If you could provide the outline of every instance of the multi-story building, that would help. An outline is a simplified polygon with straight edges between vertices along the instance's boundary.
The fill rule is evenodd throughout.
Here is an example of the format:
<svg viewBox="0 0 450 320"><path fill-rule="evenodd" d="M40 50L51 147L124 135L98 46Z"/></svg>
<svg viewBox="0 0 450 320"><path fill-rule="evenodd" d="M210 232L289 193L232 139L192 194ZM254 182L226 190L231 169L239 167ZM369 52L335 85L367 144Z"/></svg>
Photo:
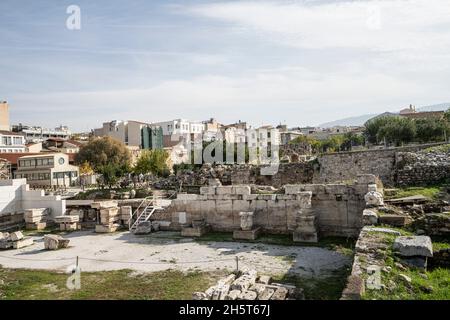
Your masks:
<svg viewBox="0 0 450 320"><path fill-rule="evenodd" d="M0 130L7 131L11 130L10 129L9 118L9 107L7 102L5 101L0 101Z"/></svg>
<svg viewBox="0 0 450 320"><path fill-rule="evenodd" d="M41 142L45 141L50 138L57 138L66 140L70 138L71 133L67 126L60 126L54 129L48 129L36 126L25 126L21 124L12 126L12 131L23 134L27 142Z"/></svg>
<svg viewBox="0 0 450 320"><path fill-rule="evenodd" d="M0 131L0 153L15 153L26 152L25 137L22 135L14 132L6 131Z"/></svg>
<svg viewBox="0 0 450 320"><path fill-rule="evenodd" d="M116 121L104 122L102 128L93 130L93 136L108 136L122 142L129 147L137 147L141 149L159 149L163 148L163 130L160 126L131 120L127 121Z"/></svg>
<svg viewBox="0 0 450 320"><path fill-rule="evenodd" d="M175 120L153 123L153 124L161 127L163 131L163 135L167 136L168 135L174 135L195 134L199 134L203 133L204 129L204 124L200 122L186 120L184 119L175 119Z"/></svg>
<svg viewBox="0 0 450 320"><path fill-rule="evenodd" d="M43 153L37 155L23 156L18 159L18 167L14 174L16 179L25 178L27 179L27 183L33 186L49 187L62 186L67 187L73 185L78 182L79 174L79 168L69 164L69 157L67 154L59 153Z"/></svg>

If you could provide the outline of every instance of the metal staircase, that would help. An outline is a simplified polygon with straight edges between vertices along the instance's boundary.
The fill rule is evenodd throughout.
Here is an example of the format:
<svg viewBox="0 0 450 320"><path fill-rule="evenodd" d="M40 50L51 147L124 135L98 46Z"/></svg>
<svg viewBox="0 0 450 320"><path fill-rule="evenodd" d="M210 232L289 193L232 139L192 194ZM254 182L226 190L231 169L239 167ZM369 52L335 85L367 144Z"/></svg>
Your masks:
<svg viewBox="0 0 450 320"><path fill-rule="evenodd" d="M164 199L160 196L153 196L144 198L138 207L133 213L128 223L130 232L134 233L137 227L142 223L148 221L156 210L162 210L165 206L170 205L170 199L173 195L168 198L169 199Z"/></svg>

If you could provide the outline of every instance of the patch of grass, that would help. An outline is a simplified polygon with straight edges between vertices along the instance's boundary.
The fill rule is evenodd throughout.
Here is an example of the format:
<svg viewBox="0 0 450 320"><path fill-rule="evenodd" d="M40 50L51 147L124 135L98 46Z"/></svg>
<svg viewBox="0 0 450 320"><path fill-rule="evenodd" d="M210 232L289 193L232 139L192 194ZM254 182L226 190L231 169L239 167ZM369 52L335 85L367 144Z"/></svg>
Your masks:
<svg viewBox="0 0 450 320"><path fill-rule="evenodd" d="M66 288L67 274L40 270L10 269L0 268L0 290L0 299L12 299L16 300L27 299L90 299L109 299L117 300L126 299L147 299L154 300L191 299L193 292L205 290L216 282L219 278L224 276L225 272L220 271L212 273L194 271L186 273L172 270L150 273L135 274L130 270L125 270L101 272L81 272L81 289L73 291Z"/></svg>
<svg viewBox="0 0 450 320"><path fill-rule="evenodd" d="M382 271L381 275L382 279L382 283L385 287L380 290L366 290L363 299L369 300L450 300L450 270L439 268L427 271L405 266L405 270L400 269L395 262L401 262L399 258L393 253L392 244L397 236L389 234L378 234L382 238L384 242L390 245L386 251L385 265L391 268L391 272L386 272ZM411 278L411 283L408 283L401 278L400 273ZM442 242L433 242L433 248L437 243L437 247L449 244ZM398 231L405 230L394 228Z"/></svg>
<svg viewBox="0 0 450 320"><path fill-rule="evenodd" d="M343 268L335 270L328 276L317 278L319 277L303 277L290 273L273 277L273 281L282 283L293 284L300 288L304 288L305 300L338 300L341 296L342 292L345 287L347 278L351 271L351 267L343 267Z"/></svg>
<svg viewBox="0 0 450 320"><path fill-rule="evenodd" d="M418 187L411 187L395 189L397 190L385 198L390 199L401 198L419 195L422 195L431 199L437 199L439 193L441 188L441 185L434 185L436 186Z"/></svg>

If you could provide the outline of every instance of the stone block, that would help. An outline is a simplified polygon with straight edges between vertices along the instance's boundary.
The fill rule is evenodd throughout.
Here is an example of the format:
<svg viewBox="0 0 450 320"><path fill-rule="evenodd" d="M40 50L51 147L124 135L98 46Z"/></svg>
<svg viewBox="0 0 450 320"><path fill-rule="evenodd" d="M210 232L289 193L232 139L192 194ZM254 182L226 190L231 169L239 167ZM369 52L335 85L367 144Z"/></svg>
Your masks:
<svg viewBox="0 0 450 320"><path fill-rule="evenodd" d="M266 285L270 283L271 281L271 276L265 275L260 275L258 279L258 283L266 284Z"/></svg>
<svg viewBox="0 0 450 320"><path fill-rule="evenodd" d="M113 216L117 216L119 212L119 208L117 207L112 207L108 208L104 208L100 209L100 213L101 217Z"/></svg>
<svg viewBox="0 0 450 320"><path fill-rule="evenodd" d="M312 192L310 191L304 191L306 192L301 192L297 194L297 199L299 202L300 208L311 208L312 204L311 205L312 196Z"/></svg>
<svg viewBox="0 0 450 320"><path fill-rule="evenodd" d="M285 194L295 194L299 193L302 189L302 185L285 185L284 188Z"/></svg>
<svg viewBox="0 0 450 320"><path fill-rule="evenodd" d="M32 245L34 241L33 240L32 238L23 238L17 241L13 241L12 244L14 249L18 249Z"/></svg>
<svg viewBox="0 0 450 320"><path fill-rule="evenodd" d="M284 287L278 287L270 299L271 300L285 300L287 296L288 292L288 289Z"/></svg>
<svg viewBox="0 0 450 320"><path fill-rule="evenodd" d="M241 292L238 298L238 300L256 300L257 296L257 293L255 291L245 290Z"/></svg>
<svg viewBox="0 0 450 320"><path fill-rule="evenodd" d="M200 237L210 231L210 226L208 225L201 225L203 226L193 227L183 227L181 230L181 236L188 237Z"/></svg>
<svg viewBox="0 0 450 320"><path fill-rule="evenodd" d="M366 225L374 225L378 223L378 215L375 210L365 209L363 212L363 224Z"/></svg>
<svg viewBox="0 0 450 320"><path fill-rule="evenodd" d="M216 194L216 187L212 187L211 186L207 187L200 187L200 194L203 195L212 195Z"/></svg>
<svg viewBox="0 0 450 320"><path fill-rule="evenodd" d="M79 222L79 216L65 215L63 216L59 216L55 217L54 221L57 223L70 223Z"/></svg>
<svg viewBox="0 0 450 320"><path fill-rule="evenodd" d="M426 236L401 236L396 238L393 245L393 249L397 251L402 256L414 256L433 257L433 252L432 243L430 237Z"/></svg>
<svg viewBox="0 0 450 320"><path fill-rule="evenodd" d="M237 300L241 293L241 291L239 290L231 290L231 292L230 290L226 296L225 295L225 300Z"/></svg>
<svg viewBox="0 0 450 320"><path fill-rule="evenodd" d="M109 200L111 201L102 201L94 202L91 204L91 208L96 209L98 210L107 208L116 207L118 206L118 202L113 200Z"/></svg>
<svg viewBox="0 0 450 320"><path fill-rule="evenodd" d="M216 188L216 194L219 195L227 194L231 194L233 193L232 190L232 186L219 186L217 187Z"/></svg>
<svg viewBox="0 0 450 320"><path fill-rule="evenodd" d="M35 223L26 223L25 228L25 229L30 230L44 230L47 226L47 222L39 222Z"/></svg>
<svg viewBox="0 0 450 320"><path fill-rule="evenodd" d="M255 240L261 233L261 227L260 229L259 227L252 230L245 231L243 230L234 230L233 233L233 239L240 240Z"/></svg>
<svg viewBox="0 0 450 320"><path fill-rule="evenodd" d="M17 232L13 232L9 234L9 237L10 241L18 241L24 238L24 236L22 232L20 231L15 231Z"/></svg>
<svg viewBox="0 0 450 320"><path fill-rule="evenodd" d="M177 196L177 200L181 200L188 201L197 200L197 194L190 194L178 193Z"/></svg>
<svg viewBox="0 0 450 320"><path fill-rule="evenodd" d="M276 200L276 196L278 195L274 194L259 194L258 196L257 194L257 199L260 200L268 201L269 200L275 201Z"/></svg>
<svg viewBox="0 0 450 320"><path fill-rule="evenodd" d="M230 290L236 290L245 291L255 284L257 275L257 272L254 270L250 270L245 272L231 284L230 288L232 289Z"/></svg>
<svg viewBox="0 0 450 320"><path fill-rule="evenodd" d="M350 275L347 279L347 283L346 287L343 292L341 298L341 300L360 300L363 295L364 295L365 291L365 285L364 281L360 276L354 275Z"/></svg>
<svg viewBox="0 0 450 320"><path fill-rule="evenodd" d="M277 194L276 196L276 200L296 200L296 195L292 194Z"/></svg>
<svg viewBox="0 0 450 320"><path fill-rule="evenodd" d="M233 201L231 200L217 200L216 203L216 212L217 214L226 213L231 213L233 210Z"/></svg>
<svg viewBox="0 0 450 320"><path fill-rule="evenodd" d="M65 239L62 237L58 235L49 234L44 236L44 248L47 250L57 250L63 248L67 248L70 241L69 239Z"/></svg>
<svg viewBox="0 0 450 320"><path fill-rule="evenodd" d="M266 287L264 291L258 296L258 300L270 300L270 299L273 295L275 291L274 289Z"/></svg>
<svg viewBox="0 0 450 320"><path fill-rule="evenodd" d="M152 231L157 232L160 230L160 222L154 221L151 222Z"/></svg>
<svg viewBox="0 0 450 320"><path fill-rule="evenodd" d="M234 185L236 186L232 186L232 193L234 194L245 195L249 195L251 194L251 190L250 186L246 185Z"/></svg>
<svg viewBox="0 0 450 320"><path fill-rule="evenodd" d="M134 232L134 234L138 235L142 235L151 233L152 229L152 223L149 221L144 221L137 225L137 226Z"/></svg>
<svg viewBox="0 0 450 320"><path fill-rule="evenodd" d="M97 224L95 227L95 232L98 233L111 233L117 231L117 229L121 226L118 224L103 225Z"/></svg>
<svg viewBox="0 0 450 320"><path fill-rule="evenodd" d="M80 225L76 222L72 223L61 223L60 226L60 231L74 231L79 230L81 229L81 225Z"/></svg>
<svg viewBox="0 0 450 320"><path fill-rule="evenodd" d="M247 194L249 195L244 195L242 196L242 200L247 200L249 201L256 200L258 196L257 194Z"/></svg>
<svg viewBox="0 0 450 320"><path fill-rule="evenodd" d="M379 216L378 220L380 224L384 224L397 227L402 227L407 225L411 223L412 219L408 216L404 216L392 214L384 214Z"/></svg>

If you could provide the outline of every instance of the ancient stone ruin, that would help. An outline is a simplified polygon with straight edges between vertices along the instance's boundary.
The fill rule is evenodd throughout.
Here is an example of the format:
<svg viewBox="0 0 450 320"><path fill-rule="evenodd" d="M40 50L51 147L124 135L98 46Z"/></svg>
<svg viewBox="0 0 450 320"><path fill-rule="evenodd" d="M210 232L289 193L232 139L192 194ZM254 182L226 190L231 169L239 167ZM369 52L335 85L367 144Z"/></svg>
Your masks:
<svg viewBox="0 0 450 320"><path fill-rule="evenodd" d="M271 282L271 276L258 275L256 270L248 269L243 271L233 273L223 279L219 280L217 284L209 288L204 292L197 292L193 293L193 299L196 300L303 300L304 298L303 290L290 284L284 284Z"/></svg>

